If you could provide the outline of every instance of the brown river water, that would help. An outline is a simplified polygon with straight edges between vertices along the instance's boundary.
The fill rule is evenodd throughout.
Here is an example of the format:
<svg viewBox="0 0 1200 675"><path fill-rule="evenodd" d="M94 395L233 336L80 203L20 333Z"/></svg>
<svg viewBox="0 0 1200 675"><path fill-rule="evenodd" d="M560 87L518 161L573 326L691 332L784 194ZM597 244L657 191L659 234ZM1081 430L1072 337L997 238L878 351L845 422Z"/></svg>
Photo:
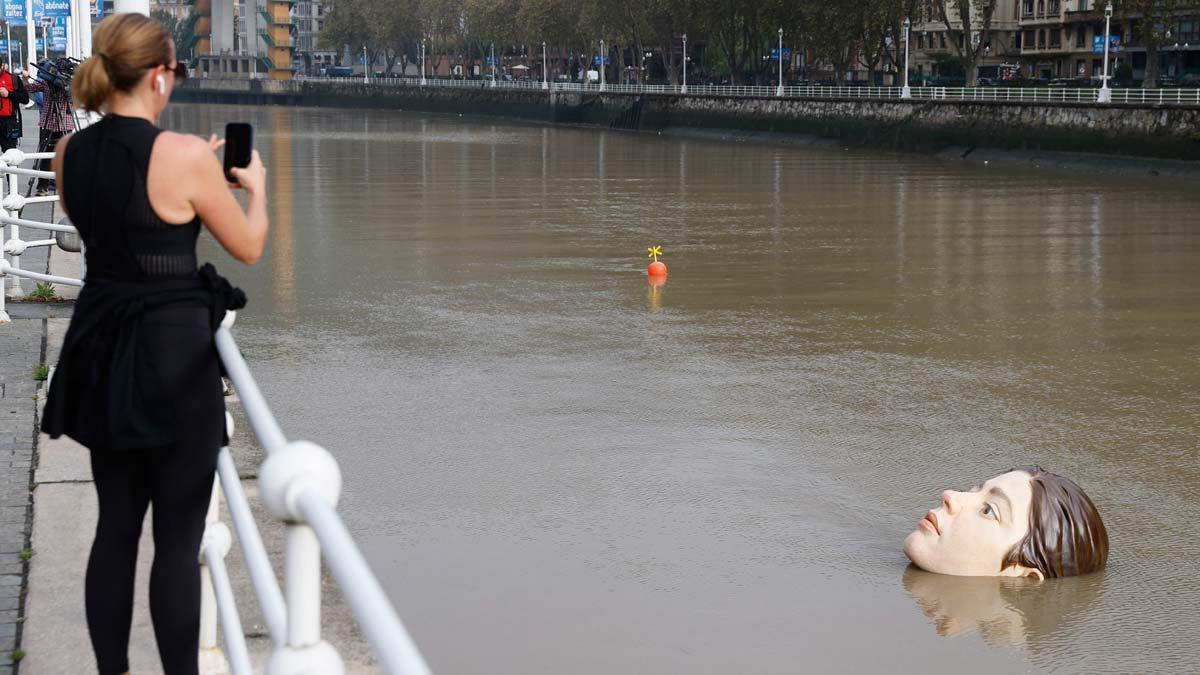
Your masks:
<svg viewBox="0 0 1200 675"><path fill-rule="evenodd" d="M207 240L203 250L252 297L238 321L237 338L286 432L330 447L345 472L341 511L435 672L457 674L915 672L1200 673L1200 193L1195 182L1028 166L1001 166L833 147L755 145L397 112L177 105L163 119L171 129L220 134L226 121L252 121L270 174L273 232L262 264L241 269ZM1112 542L1109 568L1099 575L1042 583L940 577L908 568L899 544L940 493L1031 462L1071 477L1088 490L1106 520ZM661 244L671 273L665 287L647 285L645 250Z"/></svg>

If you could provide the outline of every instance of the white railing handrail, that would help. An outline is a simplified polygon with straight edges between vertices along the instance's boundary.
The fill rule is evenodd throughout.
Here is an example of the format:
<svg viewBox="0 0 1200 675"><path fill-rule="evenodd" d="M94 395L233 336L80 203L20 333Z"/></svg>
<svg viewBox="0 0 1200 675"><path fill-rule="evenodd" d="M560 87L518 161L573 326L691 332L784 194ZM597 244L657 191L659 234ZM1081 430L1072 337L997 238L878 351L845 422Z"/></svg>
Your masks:
<svg viewBox="0 0 1200 675"><path fill-rule="evenodd" d="M257 534L232 461L226 449L219 458L218 471L251 575L276 650L270 663L280 662L277 668L268 667L269 675L309 672L341 673L341 659L325 650L319 633L320 559L322 553L358 623L385 671L392 675L429 675L429 668L335 509L341 473L329 452L308 442L288 443L231 335L232 312L216 334L216 348L246 415L268 457L260 470L260 492L269 512L288 523L284 599ZM255 531L255 535L243 539L242 531Z"/></svg>
<svg viewBox="0 0 1200 675"><path fill-rule="evenodd" d="M240 478L228 447L224 447L218 457L218 477L226 499L226 505L237 536L268 632L274 644L281 644L285 638L286 624L286 610L284 599L245 494L241 487Z"/></svg>
<svg viewBox="0 0 1200 675"><path fill-rule="evenodd" d="M27 153L17 149L11 149L0 153L0 189L3 193L0 203L0 251L12 259L0 258L0 324L11 321L5 306L8 291L5 279L12 277L11 292L15 298L24 295L19 282L23 278L46 283L78 287L83 285L82 280L63 276L29 271L21 268L20 256L31 248L53 246L60 243L58 238L25 241L21 239L20 228L24 227L58 233L79 235L73 226L21 218L22 211L27 205L47 203L54 204L60 200L57 195L27 197L20 193L19 177L38 179L51 179L55 177L53 172L22 168L17 165L32 160L44 160L54 158L54 152L39 152ZM6 240L3 229L7 225L10 229L10 235Z"/></svg>
<svg viewBox="0 0 1200 675"><path fill-rule="evenodd" d="M492 88L529 91L647 94L700 97L715 96L766 98L865 99L932 101L1099 104L1100 89L1085 87L1019 87L999 86L977 87L910 86L911 99L906 97L902 86L815 85L788 85L781 88L765 85L643 84L594 83L530 80L511 81L483 79L467 79L405 76L371 78L365 81L360 77L317 77L288 81L256 80L263 92L293 92L315 84L347 84L386 88L440 88L481 89ZM1200 89L1119 89L1109 89L1112 104L1147 104L1200 106ZM245 80L197 79L187 86L220 91L242 86Z"/></svg>

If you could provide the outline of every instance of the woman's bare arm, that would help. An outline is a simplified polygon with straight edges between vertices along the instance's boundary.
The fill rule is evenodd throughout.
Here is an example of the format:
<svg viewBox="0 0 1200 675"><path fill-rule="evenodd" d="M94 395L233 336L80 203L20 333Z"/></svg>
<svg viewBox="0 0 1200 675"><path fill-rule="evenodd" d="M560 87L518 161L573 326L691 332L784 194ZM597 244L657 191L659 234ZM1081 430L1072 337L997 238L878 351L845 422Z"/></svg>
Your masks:
<svg viewBox="0 0 1200 675"><path fill-rule="evenodd" d="M179 137L187 139L180 144L188 175L193 177L188 201L201 220L221 245L236 259L250 265L257 263L263 254L269 228L265 187L265 172L257 152L253 153L251 165L245 169L234 170L247 194L247 205L244 211L235 199L225 178L223 169L207 141L193 137Z"/></svg>

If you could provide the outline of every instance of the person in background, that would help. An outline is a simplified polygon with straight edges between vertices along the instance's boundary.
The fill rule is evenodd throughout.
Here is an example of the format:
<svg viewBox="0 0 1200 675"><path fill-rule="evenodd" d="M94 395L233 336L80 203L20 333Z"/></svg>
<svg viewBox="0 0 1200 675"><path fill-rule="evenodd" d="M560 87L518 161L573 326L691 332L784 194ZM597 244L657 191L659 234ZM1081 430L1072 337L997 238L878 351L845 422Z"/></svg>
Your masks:
<svg viewBox="0 0 1200 675"><path fill-rule="evenodd" d="M21 111L19 106L29 101L29 95L19 74L15 76L9 71L7 57L0 55L0 150L6 151L17 147L19 140L23 134Z"/></svg>
<svg viewBox="0 0 1200 675"><path fill-rule="evenodd" d="M35 77L30 77L27 88L30 93L42 93L43 99L39 119L39 135L38 152L50 152L63 136L75 130L75 122L70 98L66 89L52 85ZM37 185L37 195L41 196L55 191L55 182L51 179L39 179ZM39 160L35 168L41 171L51 171L50 160Z"/></svg>

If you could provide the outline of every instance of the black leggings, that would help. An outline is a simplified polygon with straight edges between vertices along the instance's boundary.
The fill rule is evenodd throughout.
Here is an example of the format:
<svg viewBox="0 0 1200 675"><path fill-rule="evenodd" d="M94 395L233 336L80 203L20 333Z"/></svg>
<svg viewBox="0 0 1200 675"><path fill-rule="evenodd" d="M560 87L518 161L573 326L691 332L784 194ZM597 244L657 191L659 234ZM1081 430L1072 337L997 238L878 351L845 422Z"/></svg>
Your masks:
<svg viewBox="0 0 1200 675"><path fill-rule="evenodd" d="M147 507L152 503L155 554L150 577L150 611L165 675L196 675L198 671L200 584L198 556L213 484L218 448L209 434L200 433L172 447L141 451L92 451L91 462L99 503L98 525L87 568L85 588L87 621L100 675L116 675L129 671L128 656L138 544Z"/></svg>

